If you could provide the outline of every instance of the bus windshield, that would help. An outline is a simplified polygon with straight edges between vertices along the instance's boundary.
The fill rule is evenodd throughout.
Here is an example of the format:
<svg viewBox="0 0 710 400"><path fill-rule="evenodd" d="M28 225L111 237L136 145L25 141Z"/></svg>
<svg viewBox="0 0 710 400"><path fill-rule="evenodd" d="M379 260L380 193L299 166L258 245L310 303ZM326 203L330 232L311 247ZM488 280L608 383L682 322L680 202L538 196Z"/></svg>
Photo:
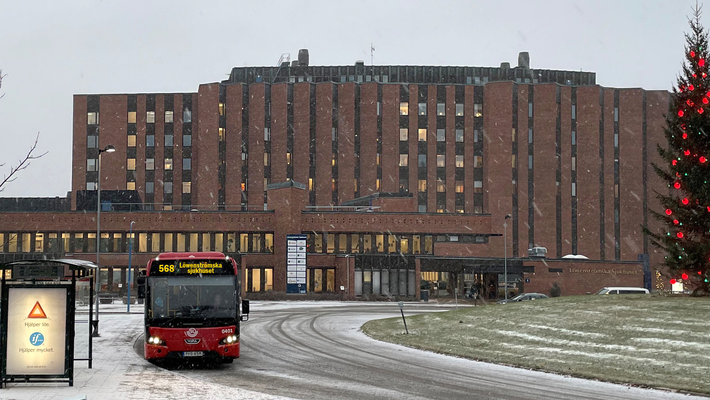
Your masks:
<svg viewBox="0 0 710 400"><path fill-rule="evenodd" d="M185 321L200 322L209 325L211 321L237 318L237 307L236 276L167 276L165 277L152 277L148 279L149 288L148 311L147 317L158 323L162 320L170 325L179 325Z"/></svg>

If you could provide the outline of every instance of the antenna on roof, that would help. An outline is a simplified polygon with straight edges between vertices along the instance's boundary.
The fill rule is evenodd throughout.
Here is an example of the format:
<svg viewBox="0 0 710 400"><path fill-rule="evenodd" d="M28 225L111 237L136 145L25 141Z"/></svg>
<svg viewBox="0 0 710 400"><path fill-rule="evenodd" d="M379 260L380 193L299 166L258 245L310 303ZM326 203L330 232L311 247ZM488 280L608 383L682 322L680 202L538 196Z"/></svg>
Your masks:
<svg viewBox="0 0 710 400"><path fill-rule="evenodd" d="M371 43L371 65L375 66L374 65L374 54L375 48L373 43Z"/></svg>

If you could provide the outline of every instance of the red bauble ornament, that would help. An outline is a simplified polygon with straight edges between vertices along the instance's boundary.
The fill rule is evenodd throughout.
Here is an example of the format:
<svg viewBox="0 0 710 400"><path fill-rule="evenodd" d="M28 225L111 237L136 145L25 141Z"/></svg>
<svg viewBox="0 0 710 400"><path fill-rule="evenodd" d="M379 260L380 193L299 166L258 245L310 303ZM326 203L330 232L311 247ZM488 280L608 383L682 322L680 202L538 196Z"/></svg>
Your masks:
<svg viewBox="0 0 710 400"><path fill-rule="evenodd" d="M697 78L697 76L695 73L691 75L694 76L692 77Z"/></svg>
<svg viewBox="0 0 710 400"><path fill-rule="evenodd" d="M693 105L694 107L694 102L693 102L689 99L685 101L687 102L686 103L687 105L692 107Z"/></svg>
<svg viewBox="0 0 710 400"><path fill-rule="evenodd" d="M702 155L699 159L699 161L702 163L704 163L708 160L703 156Z"/></svg>
<svg viewBox="0 0 710 400"><path fill-rule="evenodd" d="M671 215L672 214L672 210L670 209L666 209L665 212L667 215Z"/></svg>
<svg viewBox="0 0 710 400"><path fill-rule="evenodd" d="M689 156L690 154L690 150L685 150L684 153L684 155Z"/></svg>
<svg viewBox="0 0 710 400"><path fill-rule="evenodd" d="M710 211L710 206L707 206L707 209L709 213Z"/></svg>
<svg viewBox="0 0 710 400"><path fill-rule="evenodd" d="M674 188L676 189L680 189L681 188L681 184L679 182L675 182L674 184Z"/></svg>
<svg viewBox="0 0 710 400"><path fill-rule="evenodd" d="M688 84L688 89L691 91L695 90L694 89L694 87L691 83L689 86Z"/></svg>
<svg viewBox="0 0 710 400"><path fill-rule="evenodd" d="M678 226L679 222L677 219L673 221L676 226L677 224Z"/></svg>
<svg viewBox="0 0 710 400"><path fill-rule="evenodd" d="M705 61L704 59L700 59L698 62L698 64L701 68L702 67L705 65Z"/></svg>
<svg viewBox="0 0 710 400"><path fill-rule="evenodd" d="M672 164L673 166L677 165L677 160L673 159L675 160L672 160Z"/></svg>
<svg viewBox="0 0 710 400"><path fill-rule="evenodd" d="M698 275L702 275L702 272L701 271L697 271Z"/></svg>
<svg viewBox="0 0 710 400"><path fill-rule="evenodd" d="M670 282L671 285L674 285L676 283L676 279L671 279Z"/></svg>
<svg viewBox="0 0 710 400"><path fill-rule="evenodd" d="M686 273L682 273L681 277L682 277L683 280L687 280L688 278L688 274Z"/></svg>
<svg viewBox="0 0 710 400"><path fill-rule="evenodd" d="M684 237L684 234L682 232L678 232L676 235L678 239L679 238L680 239Z"/></svg>
<svg viewBox="0 0 710 400"><path fill-rule="evenodd" d="M690 51L690 53L689 53L691 58L694 58L695 57L695 53L694 51Z"/></svg>
<svg viewBox="0 0 710 400"><path fill-rule="evenodd" d="M678 112L678 116L681 117L683 117L684 113L682 110L679 110Z"/></svg>
<svg viewBox="0 0 710 400"><path fill-rule="evenodd" d="M689 204L689 200L687 198L683 198L682 200L682 204L686 205Z"/></svg>
<svg viewBox="0 0 710 400"><path fill-rule="evenodd" d="M703 114L704 110L701 108L697 110L699 114Z"/></svg>
<svg viewBox="0 0 710 400"><path fill-rule="evenodd" d="M687 139L688 136L687 133L684 132L682 135L682 139Z"/></svg>

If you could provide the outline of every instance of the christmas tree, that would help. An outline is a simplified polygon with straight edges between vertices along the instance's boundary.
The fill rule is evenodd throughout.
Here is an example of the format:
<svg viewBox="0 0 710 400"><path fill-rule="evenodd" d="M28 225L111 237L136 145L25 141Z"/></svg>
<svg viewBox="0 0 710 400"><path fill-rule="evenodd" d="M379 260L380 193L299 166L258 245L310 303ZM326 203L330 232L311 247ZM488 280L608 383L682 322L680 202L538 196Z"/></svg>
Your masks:
<svg viewBox="0 0 710 400"><path fill-rule="evenodd" d="M666 252L665 265L672 278L681 280L696 294L709 294L710 244L710 127L710 88L708 40L708 33L700 24L701 8L695 7L694 16L690 21L691 32L686 34L685 61L671 98L670 110L666 118L665 134L667 141L667 148L658 146L658 152L666 164L653 166L657 173L668 185L668 191L656 195L664 208L661 212L651 211L656 218L664 223L663 233L645 230L650 236L653 244Z"/></svg>

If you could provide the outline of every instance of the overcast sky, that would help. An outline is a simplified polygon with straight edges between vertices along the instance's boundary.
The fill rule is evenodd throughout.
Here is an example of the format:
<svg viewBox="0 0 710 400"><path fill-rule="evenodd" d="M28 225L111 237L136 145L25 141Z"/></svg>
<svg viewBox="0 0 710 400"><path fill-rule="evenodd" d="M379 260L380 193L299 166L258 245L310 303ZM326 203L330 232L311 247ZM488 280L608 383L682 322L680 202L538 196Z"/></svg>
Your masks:
<svg viewBox="0 0 710 400"><path fill-rule="evenodd" d="M72 94L196 92L200 83L222 81L234 66L276 65L281 53L290 53L293 60L301 47L310 49L310 65L349 65L360 59L370 63L370 43L375 43L375 65L433 65L498 66L505 60L516 66L519 51L529 51L532 68L595 71L598 85L671 90L683 59L684 34L695 0L604 0L412 1L296 1L172 1L61 1L3 2L0 18L0 68L6 76L2 82L0 105L0 159L4 176L26 151L40 132L39 152L49 153L33 163L0 193L4 197L65 196L71 187ZM709 9L703 22L708 25Z"/></svg>

